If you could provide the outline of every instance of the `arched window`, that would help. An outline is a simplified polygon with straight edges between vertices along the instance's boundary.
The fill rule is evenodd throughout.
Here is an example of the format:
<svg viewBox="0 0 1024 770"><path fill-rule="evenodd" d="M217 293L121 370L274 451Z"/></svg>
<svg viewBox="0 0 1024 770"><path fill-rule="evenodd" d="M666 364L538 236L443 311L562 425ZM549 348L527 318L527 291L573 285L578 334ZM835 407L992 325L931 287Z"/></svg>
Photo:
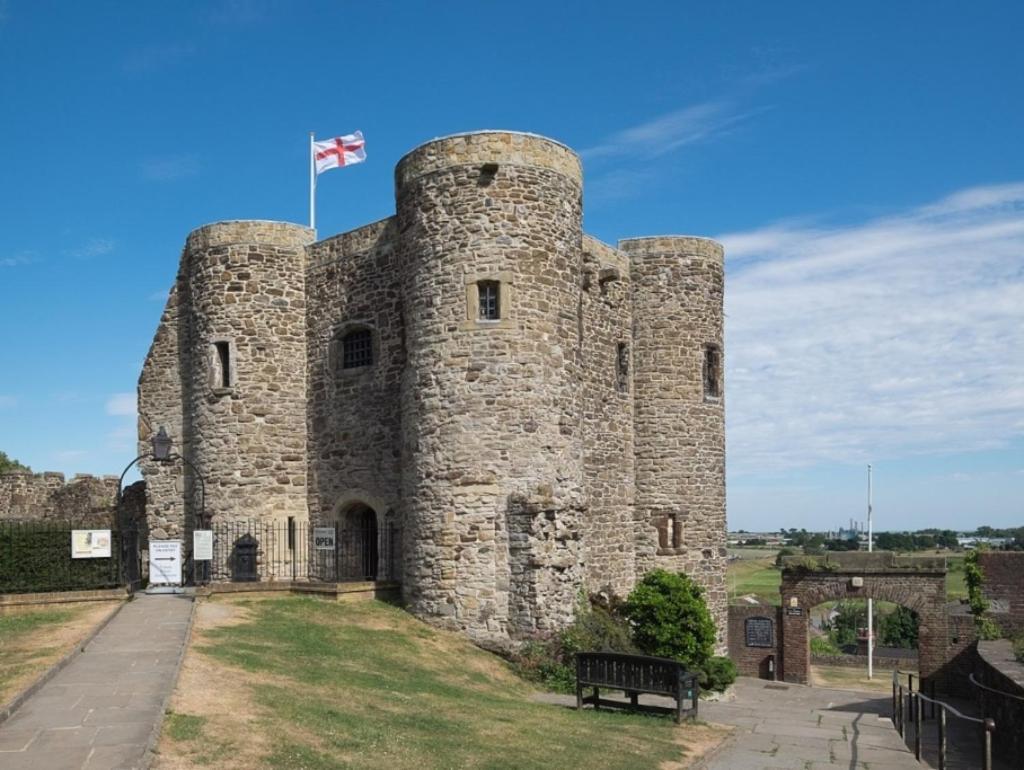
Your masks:
<svg viewBox="0 0 1024 770"><path fill-rule="evenodd" d="M371 330L364 328L360 328L347 332L341 340L341 361L343 370L373 365L373 344Z"/></svg>

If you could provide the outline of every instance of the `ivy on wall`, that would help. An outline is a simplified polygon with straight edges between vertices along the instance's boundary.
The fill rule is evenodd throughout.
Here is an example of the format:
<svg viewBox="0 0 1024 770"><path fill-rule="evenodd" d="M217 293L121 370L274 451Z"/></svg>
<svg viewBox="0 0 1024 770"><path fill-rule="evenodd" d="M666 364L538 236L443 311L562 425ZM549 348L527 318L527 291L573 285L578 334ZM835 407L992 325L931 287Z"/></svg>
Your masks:
<svg viewBox="0 0 1024 770"><path fill-rule="evenodd" d="M964 564L965 581L968 589L968 601L979 639L988 640L1001 638L1002 632L999 626L988 612L990 604L983 594L984 572L979 563L979 554L982 549L971 550L965 557Z"/></svg>

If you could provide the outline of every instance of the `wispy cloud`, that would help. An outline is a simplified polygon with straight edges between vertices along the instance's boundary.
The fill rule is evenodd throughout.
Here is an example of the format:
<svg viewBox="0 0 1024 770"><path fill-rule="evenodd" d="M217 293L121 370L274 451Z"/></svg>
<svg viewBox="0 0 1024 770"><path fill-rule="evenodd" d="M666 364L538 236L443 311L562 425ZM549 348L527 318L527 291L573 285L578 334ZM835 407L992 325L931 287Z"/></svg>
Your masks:
<svg viewBox="0 0 1024 770"><path fill-rule="evenodd" d="M142 162L141 169L144 177L153 181L173 181L198 175L200 168L199 160L195 155L187 154L169 156L149 159Z"/></svg>
<svg viewBox="0 0 1024 770"><path fill-rule="evenodd" d="M136 447L137 431L135 425L122 425L106 434L106 446L108 450L120 453L128 452Z"/></svg>
<svg viewBox="0 0 1024 770"><path fill-rule="evenodd" d="M0 394L0 409L5 409L12 408L16 406L18 402L17 397L9 395L4 395Z"/></svg>
<svg viewBox="0 0 1024 770"><path fill-rule="evenodd" d="M827 461L848 462L921 453L967 451L999 447L1024 434L1024 276L1024 183L966 189L928 206L844 228L779 224L749 232L722 235L728 261L726 295L730 465L737 472L776 470Z"/></svg>
<svg viewBox="0 0 1024 770"><path fill-rule="evenodd" d="M92 238L80 246L66 250L66 254L75 258L86 259L107 254L113 251L115 247L115 240L108 238Z"/></svg>
<svg viewBox="0 0 1024 770"><path fill-rule="evenodd" d="M129 416L134 417L137 412L137 401L135 393L115 393L106 401L106 414L114 416Z"/></svg>
<svg viewBox="0 0 1024 770"><path fill-rule="evenodd" d="M137 75L147 74L164 69L192 56L196 50L194 45L189 43L161 43L147 46L132 52L125 58L123 66L127 73Z"/></svg>
<svg viewBox="0 0 1024 770"><path fill-rule="evenodd" d="M648 159L655 158L685 146L707 140L730 130L738 124L764 110L740 111L729 100L707 102L681 108L653 119L616 132L597 145L583 150L580 154L587 160L618 155Z"/></svg>
<svg viewBox="0 0 1024 770"><path fill-rule="evenodd" d="M34 255L30 252L20 252L11 256L4 257L0 257L0 268L11 268L32 263L36 261Z"/></svg>

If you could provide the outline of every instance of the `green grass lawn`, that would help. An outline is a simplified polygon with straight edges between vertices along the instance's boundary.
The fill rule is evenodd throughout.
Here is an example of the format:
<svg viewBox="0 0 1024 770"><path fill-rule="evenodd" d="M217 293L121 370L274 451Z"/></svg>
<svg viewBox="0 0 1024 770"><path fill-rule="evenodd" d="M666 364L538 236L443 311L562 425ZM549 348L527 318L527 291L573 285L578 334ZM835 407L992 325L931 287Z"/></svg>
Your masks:
<svg viewBox="0 0 1024 770"><path fill-rule="evenodd" d="M241 759L237 766L313 770L354 767L425 770L429 768L656 768L662 763L683 759L689 726L676 727L671 719L619 713L570 710L531 701L532 687L515 676L504 661L469 644L458 635L431 628L397 608L377 602L336 604L310 599L293 597L242 602L247 614L242 622L201 631L193 649L203 665L228 670L226 681L242 683L244 693L230 702L251 704L247 734L274 738L258 756ZM187 675L165 726L161 752L171 767L196 766L236 767L233 758L249 738L226 720L223 705L214 702L205 713L188 713ZM197 680L196 689L209 686L210 676Z"/></svg>

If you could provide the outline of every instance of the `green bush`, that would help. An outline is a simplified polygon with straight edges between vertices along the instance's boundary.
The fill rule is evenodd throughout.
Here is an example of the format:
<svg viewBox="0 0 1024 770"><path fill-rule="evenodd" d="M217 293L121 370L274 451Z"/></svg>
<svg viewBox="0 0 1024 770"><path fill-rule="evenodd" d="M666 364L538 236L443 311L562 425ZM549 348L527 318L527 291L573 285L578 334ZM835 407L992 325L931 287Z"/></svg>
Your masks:
<svg viewBox="0 0 1024 770"><path fill-rule="evenodd" d="M736 666L729 658L721 656L711 656L700 669L700 685L702 693L713 691L722 692L736 680L738 672Z"/></svg>
<svg viewBox="0 0 1024 770"><path fill-rule="evenodd" d="M1013 650L1017 661L1024 664L1024 635L1022 635L1013 640Z"/></svg>
<svg viewBox="0 0 1024 770"><path fill-rule="evenodd" d="M513 664L521 675L554 691L571 693L575 691L575 653L585 651L601 651L634 654L640 652L632 640L628 622L616 612L615 608L594 604L584 601L579 608L574 623L557 635L528 642L513 657Z"/></svg>
<svg viewBox="0 0 1024 770"><path fill-rule="evenodd" d="M639 649L646 654L679 660L690 670L702 670L712 656L716 635L716 629L699 586L687 576L659 569L647 573L630 594L624 606L624 614L632 624L634 641Z"/></svg>
<svg viewBox="0 0 1024 770"><path fill-rule="evenodd" d="M93 559L71 559L71 527L43 522L0 522L0 593L37 592L112 587L120 584L120 537L117 531L113 531L112 557Z"/></svg>
<svg viewBox="0 0 1024 770"><path fill-rule="evenodd" d="M899 604L890 614L881 617L879 625L880 637L881 642L884 646L900 648L918 648L919 618L917 613Z"/></svg>
<svg viewBox="0 0 1024 770"><path fill-rule="evenodd" d="M835 642L828 636L811 637L810 644L810 649L812 654L823 655L841 655L843 652Z"/></svg>

